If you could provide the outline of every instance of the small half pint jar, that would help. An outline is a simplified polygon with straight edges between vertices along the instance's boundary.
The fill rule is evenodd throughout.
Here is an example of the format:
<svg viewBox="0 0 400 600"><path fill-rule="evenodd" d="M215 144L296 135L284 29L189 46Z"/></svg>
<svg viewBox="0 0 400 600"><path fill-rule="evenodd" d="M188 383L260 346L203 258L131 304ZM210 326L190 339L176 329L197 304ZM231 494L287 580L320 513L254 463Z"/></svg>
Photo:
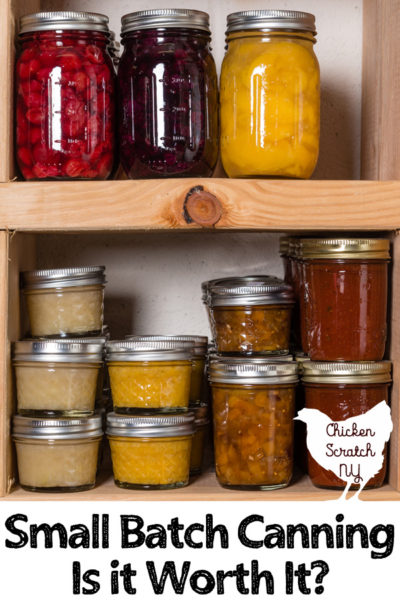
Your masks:
<svg viewBox="0 0 400 600"><path fill-rule="evenodd" d="M209 373L212 388L216 474L220 484L228 488L268 490L286 487L292 478L293 462L293 422L295 407L295 389L298 379L298 368L295 362L275 362L261 358L244 358L220 357L210 362Z"/></svg>
<svg viewBox="0 0 400 600"><path fill-rule="evenodd" d="M22 273L22 283L29 316L32 337L68 337L93 336L101 334L103 325L104 291L105 283L105 266L95 266L93 267L82 267L48 270L31 271Z"/></svg>
<svg viewBox="0 0 400 600"><path fill-rule="evenodd" d="M107 434L110 444L114 477L116 485L122 488L135 489L172 489L186 486L189 482L190 459L194 426L194 413L146 416L119 415L110 412L107 416Z"/></svg>
<svg viewBox="0 0 400 600"><path fill-rule="evenodd" d="M103 344L95 338L90 342L84 343L77 339L73 341L22 341L14 343L14 351L13 364L16 376L17 392L17 409L19 414L27 416L53 416L62 417L83 416L93 414L94 410L98 379L103 357Z"/></svg>
<svg viewBox="0 0 400 600"><path fill-rule="evenodd" d="M93 488L95 484L99 447L103 434L101 422L101 417L96 415L84 418L60 418L56 419L38 418L33 418L16 415L13 419L13 437L16 446L19 480L21 487L29 491L40 492L74 492L83 491Z"/></svg>

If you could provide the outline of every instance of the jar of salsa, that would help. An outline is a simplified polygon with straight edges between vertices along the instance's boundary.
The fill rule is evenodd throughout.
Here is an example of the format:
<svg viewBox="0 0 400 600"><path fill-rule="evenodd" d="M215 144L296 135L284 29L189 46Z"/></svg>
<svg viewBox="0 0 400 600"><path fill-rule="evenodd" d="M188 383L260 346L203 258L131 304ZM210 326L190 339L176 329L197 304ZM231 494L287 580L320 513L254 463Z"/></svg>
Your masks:
<svg viewBox="0 0 400 600"><path fill-rule="evenodd" d="M115 105L115 72L109 50L109 38L108 17L95 13L67 11L33 13L22 17L19 39L21 46L21 51L16 64L16 154L18 165L25 179L88 180L104 180L110 176L114 163Z"/></svg>
<svg viewBox="0 0 400 600"><path fill-rule="evenodd" d="M221 71L221 156L223 167L229 177L267 177L310 178L318 160L320 127L320 78L318 61L313 48L316 40L315 17L308 13L283 10L248 10L230 14L227 19L227 45Z"/></svg>
<svg viewBox="0 0 400 600"><path fill-rule="evenodd" d="M294 297L292 287L276 277L264 276L256 276L234 277L210 281L203 296L209 307L210 324L217 347L218 353L229 354L287 354L289 350L289 342L291 315L294 302ZM203 291L206 289L203 283Z"/></svg>
<svg viewBox="0 0 400 600"><path fill-rule="evenodd" d="M389 240L383 239L301 239L299 252L302 264L301 315L302 328L307 334L305 351L312 360L325 361L379 361L384 357L387 329L388 268L390 257Z"/></svg>
<svg viewBox="0 0 400 600"><path fill-rule="evenodd" d="M302 367L302 381L305 391L305 402L306 408L316 409L324 413L333 421L341 421L364 414L382 401L389 403L389 387L391 380L391 365L390 361L372 362L354 362L342 363L305 361ZM313 457L308 452L308 472L313 484L318 487L343 490L347 484L331 471L325 469L315 461ZM385 478L387 462L387 450L386 445L383 452L384 458L382 468L366 484L365 488L374 488L382 486ZM351 486L352 490L359 486Z"/></svg>
<svg viewBox="0 0 400 600"><path fill-rule="evenodd" d="M286 487L291 480L293 465L293 421L295 406L295 389L297 381L297 364L293 362L273 362L263 358L241 358L226 357L214 359L210 364L209 375L212 389L213 405L215 458L217 478L224 487L267 490Z"/></svg>
<svg viewBox="0 0 400 600"><path fill-rule="evenodd" d="M119 125L121 161L129 178L185 177L211 176L218 157L218 85L215 64L211 53L210 40L209 15L201 11L182 9L150 9L129 14L122 17L122 42L124 49L120 62L118 72L120 111L119 109Z"/></svg>

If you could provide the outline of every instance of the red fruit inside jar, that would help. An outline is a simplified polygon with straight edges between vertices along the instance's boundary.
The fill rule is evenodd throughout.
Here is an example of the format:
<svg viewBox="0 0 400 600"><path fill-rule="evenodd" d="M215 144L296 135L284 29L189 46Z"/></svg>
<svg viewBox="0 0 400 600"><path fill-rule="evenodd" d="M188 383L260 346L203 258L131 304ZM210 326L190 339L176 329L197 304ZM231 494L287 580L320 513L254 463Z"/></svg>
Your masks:
<svg viewBox="0 0 400 600"><path fill-rule="evenodd" d="M16 66L16 147L17 161L24 179L57 179L61 180L82 179L106 179L111 175L114 163L115 99L114 66L107 50L108 40L106 33L94 31L41 31L21 35L22 50Z"/></svg>

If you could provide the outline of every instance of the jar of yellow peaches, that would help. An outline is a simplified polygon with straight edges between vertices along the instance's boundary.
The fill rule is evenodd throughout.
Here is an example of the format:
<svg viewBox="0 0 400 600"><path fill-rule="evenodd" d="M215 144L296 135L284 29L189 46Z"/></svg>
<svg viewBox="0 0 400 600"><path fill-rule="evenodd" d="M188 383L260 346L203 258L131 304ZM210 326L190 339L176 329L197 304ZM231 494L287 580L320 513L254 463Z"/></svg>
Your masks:
<svg viewBox="0 0 400 600"><path fill-rule="evenodd" d="M308 13L286 10L250 10L230 14L227 20L227 49L222 65L220 87L221 121L221 156L224 169L229 177L241 177L310 178L318 160L320 128L320 85L319 64L313 49L316 34L314 16Z"/></svg>
<svg viewBox="0 0 400 600"><path fill-rule="evenodd" d="M225 354L261 355L266 354L288 354L291 317L292 309L295 302L292 287L276 277L258 275L256 276L233 277L210 281L207 290L207 294L203 294L203 299L207 301L211 328L216 345L218 353Z"/></svg>
<svg viewBox="0 0 400 600"><path fill-rule="evenodd" d="M220 484L226 487L265 490L281 488L287 486L291 480L293 467L293 422L295 407L295 389L298 378L298 368L295 362L275 362L262 358L240 358L223 357L212 360L209 370L213 401L214 438L216 473Z"/></svg>
<svg viewBox="0 0 400 600"><path fill-rule="evenodd" d="M203 467L205 444L210 422L208 416L208 404L201 404L194 408L195 422L194 420L195 432L193 438L190 467L190 475L200 475Z"/></svg>
<svg viewBox="0 0 400 600"><path fill-rule="evenodd" d="M177 346L175 342L166 340L150 341L142 341L127 340L123 341L111 341L106 346L106 359L108 368L114 411L121 414L151 414L157 412L173 412L188 411L192 368L192 356L190 347Z"/></svg>
<svg viewBox="0 0 400 600"><path fill-rule="evenodd" d="M78 337L88 335L93 336L101 334L103 325L103 313L105 278L105 267L101 266L85 267L31 271L22 273L22 284L28 312L32 337Z"/></svg>
<svg viewBox="0 0 400 600"><path fill-rule="evenodd" d="M18 413L27 416L84 416L94 413L97 384L102 363L104 345L95 338L90 342L77 340L71 341L22 341L14 343L14 351L13 364L16 376L17 398L17 407Z"/></svg>
<svg viewBox="0 0 400 600"><path fill-rule="evenodd" d="M76 492L91 489L95 484L100 442L103 436L101 417L97 415L84 418L33 418L17 415L13 419L13 437L16 446L19 480L21 487L29 491L44 492Z"/></svg>
<svg viewBox="0 0 400 600"><path fill-rule="evenodd" d="M189 412L184 414L143 416L121 415L112 412L107 415L107 434L110 444L114 478L116 485L123 488L134 489L169 489L182 487L187 485L189 481L190 460L192 441L194 430L194 414Z"/></svg>

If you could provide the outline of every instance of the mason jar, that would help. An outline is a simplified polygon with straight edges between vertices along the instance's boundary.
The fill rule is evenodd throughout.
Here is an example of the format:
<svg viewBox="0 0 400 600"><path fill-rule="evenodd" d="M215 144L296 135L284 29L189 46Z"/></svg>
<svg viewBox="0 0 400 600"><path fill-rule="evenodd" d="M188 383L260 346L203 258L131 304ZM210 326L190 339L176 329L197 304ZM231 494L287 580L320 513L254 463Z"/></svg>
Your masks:
<svg viewBox="0 0 400 600"><path fill-rule="evenodd" d="M32 337L69 337L101 335L103 324L105 269L104 265L94 267L82 267L59 269L30 271L22 273L22 284L28 312Z"/></svg>
<svg viewBox="0 0 400 600"><path fill-rule="evenodd" d="M306 408L317 409L323 413L333 421L342 421L365 414L381 402L389 403L389 388L391 380L391 365L390 361L368 362L323 362L307 361L303 362L302 383L304 387ZM346 488L346 483L338 474L326 469L317 462L310 452L311 447L308 441L308 473L313 484L317 487L335 489L342 489ZM383 485L387 466L387 444L383 444L382 448L383 460L382 467L366 482L365 488L376 488ZM357 489L359 485L352 485L349 489ZM335 437L331 437L331 441L335 442Z"/></svg>
<svg viewBox="0 0 400 600"><path fill-rule="evenodd" d="M319 152L320 120L320 78L318 62L313 49L316 33L314 16L308 13L283 10L248 10L230 14L227 19L226 52L222 65L220 87L221 119L221 156L223 167L229 177L240 177L309 178L315 169Z"/></svg>
<svg viewBox="0 0 400 600"><path fill-rule="evenodd" d="M289 350L289 344L291 317L294 300L292 287L276 277L264 276L233 277L212 281L202 288L208 291L202 295L208 305L211 330L216 343L218 353L255 355L260 354L287 354Z"/></svg>
<svg viewBox="0 0 400 600"><path fill-rule="evenodd" d="M244 358L222 357L211 361L209 369L209 376L212 390L213 408L215 459L218 482L225 487L268 490L286 487L291 482L293 468L293 422L295 407L295 389L298 379L298 368L296 363L283 361L275 362L262 358Z"/></svg>
<svg viewBox="0 0 400 600"><path fill-rule="evenodd" d="M116 413L129 413L127 414L188 411L192 366L191 342L187 348L181 343L178 347L174 341L163 340L153 341L138 341L126 340L109 342L106 347L106 359L109 375L114 409Z"/></svg>
<svg viewBox="0 0 400 600"><path fill-rule="evenodd" d="M325 361L381 361L385 352L387 331L388 275L388 265L390 261L390 240L375 238L305 238L300 240L299 252L302 270L302 282L300 298L302 335L303 342L307 346L304 350L312 360Z"/></svg>
<svg viewBox="0 0 400 600"><path fill-rule="evenodd" d="M203 403L194 408L194 414L195 418L194 425L195 429L192 446L190 465L190 475L200 475L203 469L204 453L206 440L209 429L210 422L208 414L209 410L208 404Z"/></svg>
<svg viewBox="0 0 400 600"><path fill-rule="evenodd" d="M103 352L103 346L94 340L90 343L83 343L76 340L72 342L54 341L21 341L14 344L13 364L16 376L17 396L17 409L19 414L29 416L51 416L64 417L89 415L94 413L98 377L102 366Z"/></svg>
<svg viewBox="0 0 400 600"><path fill-rule="evenodd" d="M194 431L194 413L144 416L120 415L110 412L107 416L107 434L110 444L114 477L116 485L122 488L135 489L171 489L186 486L189 482L189 474L192 439Z"/></svg>
<svg viewBox="0 0 400 600"><path fill-rule="evenodd" d="M215 63L211 53L210 40L209 15L201 11L184 9L152 9L131 13L122 17L122 43L124 47L118 70L119 98L119 130L121 162L129 178L191 177L211 176L218 157L218 86Z"/></svg>
<svg viewBox="0 0 400 600"><path fill-rule="evenodd" d="M75 492L87 490L93 488L95 484L99 447L103 434L100 415L83 418L59 418L55 419L41 418L34 418L17 415L13 417L13 431L12 436L16 445L19 482L22 488L29 491L42 492Z"/></svg>
<svg viewBox="0 0 400 600"><path fill-rule="evenodd" d="M22 16L19 38L21 49L16 65L16 154L18 166L25 179L77 180L103 180L109 177L113 169L115 146L115 73L109 50L109 38L108 17L94 13L70 11L50 11Z"/></svg>

